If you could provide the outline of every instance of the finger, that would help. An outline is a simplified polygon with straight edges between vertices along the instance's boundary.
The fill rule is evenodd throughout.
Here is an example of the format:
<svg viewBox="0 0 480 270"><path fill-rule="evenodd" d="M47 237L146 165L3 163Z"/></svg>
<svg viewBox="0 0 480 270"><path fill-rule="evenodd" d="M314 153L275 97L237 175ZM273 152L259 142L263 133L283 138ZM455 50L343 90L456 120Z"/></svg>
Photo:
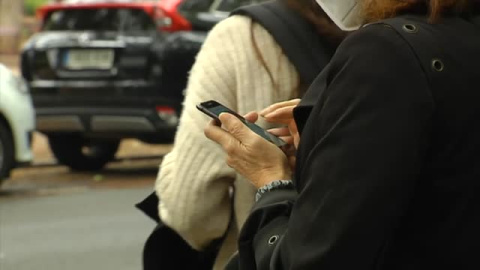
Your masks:
<svg viewBox="0 0 480 270"><path fill-rule="evenodd" d="M292 122L288 123L288 126L287 126L290 132L293 136L299 136L298 132L298 128L295 121L290 121Z"/></svg>
<svg viewBox="0 0 480 270"><path fill-rule="evenodd" d="M289 144L282 146L282 149L287 156L295 156L296 154L296 149L293 144Z"/></svg>
<svg viewBox="0 0 480 270"><path fill-rule="evenodd" d="M260 114L262 116L280 108L288 106L297 106L300 101L300 99L293 99L291 100L290 100L273 104L261 111Z"/></svg>
<svg viewBox="0 0 480 270"><path fill-rule="evenodd" d="M267 131L272 134L276 136L291 136L290 130L286 127L282 127L280 128L276 128L268 129Z"/></svg>
<svg viewBox="0 0 480 270"><path fill-rule="evenodd" d="M294 144L295 148L299 149L298 148L300 141L300 137L298 133L297 133L293 135Z"/></svg>
<svg viewBox="0 0 480 270"><path fill-rule="evenodd" d="M281 138L285 143L291 145L289 144L293 145L294 143L294 137L290 136L279 136L280 140Z"/></svg>
<svg viewBox="0 0 480 270"><path fill-rule="evenodd" d="M271 112L283 107L292 106L296 106L302 100L298 99L294 99L290 100L273 104L269 106L263 110L258 113L262 116L263 116Z"/></svg>
<svg viewBox="0 0 480 270"><path fill-rule="evenodd" d="M255 123L258 119L258 113L253 111L254 112L251 112L247 113L244 117L247 121L251 123Z"/></svg>
<svg viewBox="0 0 480 270"><path fill-rule="evenodd" d="M211 120L207 126L205 127L204 132L205 136L211 140L219 144L224 148L231 143L231 141L236 139L231 135L231 134L223 129L217 125L215 120Z"/></svg>
<svg viewBox="0 0 480 270"><path fill-rule="evenodd" d="M294 156L289 156L288 161L289 159L289 164L293 172L295 170L296 164L296 157Z"/></svg>
<svg viewBox="0 0 480 270"><path fill-rule="evenodd" d="M296 154L296 148L291 144L286 144L288 145L284 145L282 149L287 155L288 156L293 156L291 155L295 156Z"/></svg>
<svg viewBox="0 0 480 270"><path fill-rule="evenodd" d="M293 119L293 109L297 106L288 106L286 107L278 108L278 109L271 112L263 116L267 122L282 122L289 121Z"/></svg>
<svg viewBox="0 0 480 270"><path fill-rule="evenodd" d="M219 117L222 123L224 128L237 140L241 142L248 140L249 136L253 135L258 136L252 131L234 115L227 113L221 113Z"/></svg>

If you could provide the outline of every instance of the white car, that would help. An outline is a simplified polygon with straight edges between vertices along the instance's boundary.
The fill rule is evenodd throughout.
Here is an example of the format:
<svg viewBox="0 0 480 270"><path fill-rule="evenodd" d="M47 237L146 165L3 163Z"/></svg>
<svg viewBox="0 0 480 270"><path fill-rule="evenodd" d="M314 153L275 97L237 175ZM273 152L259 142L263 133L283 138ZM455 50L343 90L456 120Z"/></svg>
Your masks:
<svg viewBox="0 0 480 270"><path fill-rule="evenodd" d="M35 127L35 115L31 97L26 84L23 79L14 75L10 70L0 63L0 182L9 176L12 169L19 165L31 162L33 158L31 147L32 133Z"/></svg>

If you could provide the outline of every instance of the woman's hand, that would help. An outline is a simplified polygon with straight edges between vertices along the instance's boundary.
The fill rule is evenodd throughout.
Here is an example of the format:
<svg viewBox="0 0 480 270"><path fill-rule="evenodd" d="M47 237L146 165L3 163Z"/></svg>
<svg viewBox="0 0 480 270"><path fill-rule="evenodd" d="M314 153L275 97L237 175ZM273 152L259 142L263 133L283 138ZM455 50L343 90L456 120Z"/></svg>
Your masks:
<svg viewBox="0 0 480 270"><path fill-rule="evenodd" d="M246 126L236 117L227 113L222 113L219 118L224 129L216 125L214 121L210 122L205 129L205 135L210 139L220 144L227 154L227 164L241 174L250 180L252 184L259 188L275 180L291 179L291 171L288 159L281 149L256 134ZM255 113L251 113L246 116L247 121L253 122L259 117Z"/></svg>
<svg viewBox="0 0 480 270"><path fill-rule="evenodd" d="M293 143L296 149L297 148L300 140L300 138L296 124L293 117L293 109L300 103L301 99L295 99L287 101L276 103L268 107L260 112L260 115L265 118L267 122L287 125L287 128L276 128L268 131L273 134L278 136L289 144Z"/></svg>

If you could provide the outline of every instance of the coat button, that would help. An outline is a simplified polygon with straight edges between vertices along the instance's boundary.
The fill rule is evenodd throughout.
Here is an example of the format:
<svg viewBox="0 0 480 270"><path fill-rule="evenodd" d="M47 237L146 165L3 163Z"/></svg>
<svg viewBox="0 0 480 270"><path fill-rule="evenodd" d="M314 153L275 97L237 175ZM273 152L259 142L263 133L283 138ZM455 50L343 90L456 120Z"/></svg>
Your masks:
<svg viewBox="0 0 480 270"><path fill-rule="evenodd" d="M433 59L432 62L432 69L438 72L440 72L444 70L444 66L443 62L439 59Z"/></svg>
<svg viewBox="0 0 480 270"><path fill-rule="evenodd" d="M414 33L418 32L418 28L413 24L404 24L406 25L402 25L404 26L402 27L405 32L410 33Z"/></svg>
<svg viewBox="0 0 480 270"><path fill-rule="evenodd" d="M274 235L270 237L268 241L268 244L271 245L275 244L279 238L279 237L278 235Z"/></svg>

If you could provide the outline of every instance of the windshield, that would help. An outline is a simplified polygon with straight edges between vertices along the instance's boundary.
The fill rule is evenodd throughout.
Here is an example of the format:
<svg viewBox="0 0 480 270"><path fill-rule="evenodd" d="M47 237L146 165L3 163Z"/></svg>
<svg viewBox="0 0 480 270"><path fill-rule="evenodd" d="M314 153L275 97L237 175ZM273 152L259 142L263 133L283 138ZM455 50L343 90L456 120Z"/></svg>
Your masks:
<svg viewBox="0 0 480 270"><path fill-rule="evenodd" d="M97 31L118 31L122 32L139 31L151 31L155 30L155 25L150 16L140 9L122 8L98 8L94 9L78 9L58 10L51 13L47 18L43 26L43 30L50 31L67 31L65 30L82 31L90 30Z"/></svg>

